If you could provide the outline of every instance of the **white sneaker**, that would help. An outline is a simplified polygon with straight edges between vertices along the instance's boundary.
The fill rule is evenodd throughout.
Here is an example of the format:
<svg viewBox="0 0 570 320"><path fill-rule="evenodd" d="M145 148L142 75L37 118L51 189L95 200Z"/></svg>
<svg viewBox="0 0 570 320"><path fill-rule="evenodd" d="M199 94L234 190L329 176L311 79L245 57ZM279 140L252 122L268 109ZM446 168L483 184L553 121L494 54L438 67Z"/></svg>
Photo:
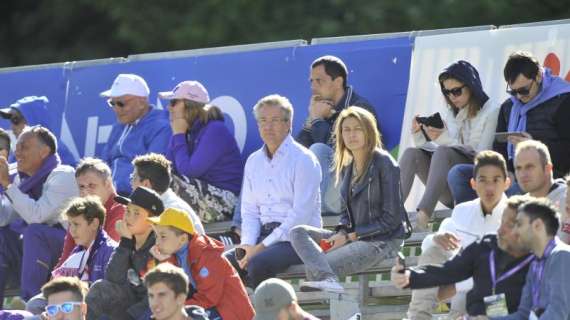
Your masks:
<svg viewBox="0 0 570 320"><path fill-rule="evenodd" d="M317 291L320 290L327 292L336 293L344 293L344 289L340 283L336 279L332 278L328 278L321 281L306 281L300 286L300 290L303 292Z"/></svg>

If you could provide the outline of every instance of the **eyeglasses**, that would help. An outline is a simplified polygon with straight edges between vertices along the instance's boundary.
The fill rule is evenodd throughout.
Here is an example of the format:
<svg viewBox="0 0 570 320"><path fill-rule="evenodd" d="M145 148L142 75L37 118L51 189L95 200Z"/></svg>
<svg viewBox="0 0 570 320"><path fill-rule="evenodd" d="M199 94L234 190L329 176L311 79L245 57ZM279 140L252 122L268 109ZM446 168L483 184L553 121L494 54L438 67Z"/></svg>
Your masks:
<svg viewBox="0 0 570 320"><path fill-rule="evenodd" d="M55 317L60 311L63 313L68 314L72 312L75 306L79 306L83 304L80 302L65 302L61 304L54 304L46 306L45 309L47 313L50 317Z"/></svg>
<svg viewBox="0 0 570 320"><path fill-rule="evenodd" d="M121 108L125 107L128 102L129 101L133 99L133 98L129 99L119 100L113 101L112 99L108 99L107 102L110 107L116 107L114 106Z"/></svg>
<svg viewBox="0 0 570 320"><path fill-rule="evenodd" d="M260 126L264 126L269 124L274 125L279 124L277 123L282 122L287 121L287 119L279 118L273 118L269 119L263 118L261 118L257 120L257 122Z"/></svg>
<svg viewBox="0 0 570 320"><path fill-rule="evenodd" d="M462 95L462 89L467 85L464 85L462 86L450 89L448 89L442 88L442 91L443 95L448 96L451 94L452 95L455 97L458 97Z"/></svg>
<svg viewBox="0 0 570 320"><path fill-rule="evenodd" d="M509 89L509 85L507 85L507 87L506 92L513 96L519 95L521 96L525 96L529 95L533 84L534 84L535 80L533 79L530 84L527 85L527 86L516 89Z"/></svg>

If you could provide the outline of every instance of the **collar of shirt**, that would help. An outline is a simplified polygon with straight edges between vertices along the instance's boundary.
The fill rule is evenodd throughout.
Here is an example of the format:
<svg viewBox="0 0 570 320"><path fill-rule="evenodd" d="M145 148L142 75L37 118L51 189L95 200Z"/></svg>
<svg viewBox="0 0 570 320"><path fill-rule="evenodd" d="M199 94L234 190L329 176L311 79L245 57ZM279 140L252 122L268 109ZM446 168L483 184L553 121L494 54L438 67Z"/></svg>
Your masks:
<svg viewBox="0 0 570 320"><path fill-rule="evenodd" d="M263 150L264 160L268 162L278 161L286 155L293 141L291 134L288 134L282 142L274 153L272 158L269 157L266 145L263 146Z"/></svg>

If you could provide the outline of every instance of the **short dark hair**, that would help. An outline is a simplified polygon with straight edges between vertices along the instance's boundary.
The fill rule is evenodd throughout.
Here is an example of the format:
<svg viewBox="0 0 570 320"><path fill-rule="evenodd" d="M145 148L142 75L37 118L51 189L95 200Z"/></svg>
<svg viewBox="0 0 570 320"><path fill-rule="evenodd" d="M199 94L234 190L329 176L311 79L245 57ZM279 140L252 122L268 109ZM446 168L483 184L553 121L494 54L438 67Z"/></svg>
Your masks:
<svg viewBox="0 0 570 320"><path fill-rule="evenodd" d="M76 168L75 173L76 178L84 174L90 170L98 175L104 180L110 179L112 175L111 170L107 164L102 160L97 158L88 157L81 159Z"/></svg>
<svg viewBox="0 0 570 320"><path fill-rule="evenodd" d="M521 212L527 216L531 222L537 219L542 220L545 226L546 231L547 235L552 236L556 235L560 225L559 215L555 206L546 198L535 198L528 201L522 205L518 208L518 212Z"/></svg>
<svg viewBox="0 0 570 320"><path fill-rule="evenodd" d="M84 301L88 291L87 284L76 277L59 277L54 279L53 279L44 285L41 289L43 295L45 299L49 299L49 296L57 293L67 291L71 292L77 301L85 302Z"/></svg>
<svg viewBox="0 0 570 320"><path fill-rule="evenodd" d="M88 196L86 197L77 197L73 199L69 204L65 211L66 216L71 217L83 216L86 221L90 224L92 223L94 219L98 219L100 228L104 225L106 211L100 201L99 197L95 196Z"/></svg>
<svg viewBox="0 0 570 320"><path fill-rule="evenodd" d="M44 127L37 125L39 126L34 126L29 129L28 131L35 135L40 142L41 143L49 147L50 151L50 154L54 154L57 153L57 140L53 133L48 129Z"/></svg>
<svg viewBox="0 0 570 320"><path fill-rule="evenodd" d="M132 162L136 169L136 171L141 180L148 179L150 182L152 189L161 194L165 192L169 188L171 180L171 163L167 158L160 154L154 153L149 153L141 156L137 156Z"/></svg>
<svg viewBox="0 0 570 320"><path fill-rule="evenodd" d="M504 68L504 75L505 81L510 84L516 81L516 78L521 74L529 79L533 79L537 76L540 69L540 64L538 60L530 53L525 51L516 51L510 55L508 59Z"/></svg>
<svg viewBox="0 0 570 320"><path fill-rule="evenodd" d="M473 176L476 180L478 172L481 167L488 166L494 166L501 170L502 175L506 180L507 176L507 167L506 162L504 158L500 153L490 150L485 150L478 153L475 158L474 163Z"/></svg>
<svg viewBox="0 0 570 320"><path fill-rule="evenodd" d="M147 289L152 286L158 283L163 283L170 289L175 292L174 293L176 297L180 294L188 295L189 278L188 277L182 268L173 265L169 263L161 263L149 271L144 277L144 284Z"/></svg>
<svg viewBox="0 0 570 320"><path fill-rule="evenodd" d="M311 69L313 69L320 65L324 65L325 73L329 76L334 80L338 77L342 77L343 81L343 87L347 87L347 81L348 71L346 66L343 61L339 58L335 56L330 55L326 55L318 58L311 63Z"/></svg>
<svg viewBox="0 0 570 320"><path fill-rule="evenodd" d="M0 128L0 149L5 148L8 152L9 154L11 147L11 139L7 131L2 128Z"/></svg>

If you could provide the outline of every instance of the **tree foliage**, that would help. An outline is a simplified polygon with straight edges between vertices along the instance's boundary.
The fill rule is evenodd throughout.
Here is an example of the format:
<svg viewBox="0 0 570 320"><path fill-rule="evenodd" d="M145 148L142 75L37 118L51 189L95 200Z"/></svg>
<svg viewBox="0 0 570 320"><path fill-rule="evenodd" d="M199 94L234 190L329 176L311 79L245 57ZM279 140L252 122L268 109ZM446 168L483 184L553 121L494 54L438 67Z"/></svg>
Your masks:
<svg viewBox="0 0 570 320"><path fill-rule="evenodd" d="M281 1L227 0L166 0L162 1L108 0L46 0L42 1L26 0L5 0L0 3L0 37L2 45L0 52L0 67L126 56L130 54L179 50L262 42L360 34L384 33L481 25L501 25L560 19L570 17L570 8L564 0L481 0L477 1L439 0L398 1L392 0L340 0L320 1L298 0Z"/></svg>

